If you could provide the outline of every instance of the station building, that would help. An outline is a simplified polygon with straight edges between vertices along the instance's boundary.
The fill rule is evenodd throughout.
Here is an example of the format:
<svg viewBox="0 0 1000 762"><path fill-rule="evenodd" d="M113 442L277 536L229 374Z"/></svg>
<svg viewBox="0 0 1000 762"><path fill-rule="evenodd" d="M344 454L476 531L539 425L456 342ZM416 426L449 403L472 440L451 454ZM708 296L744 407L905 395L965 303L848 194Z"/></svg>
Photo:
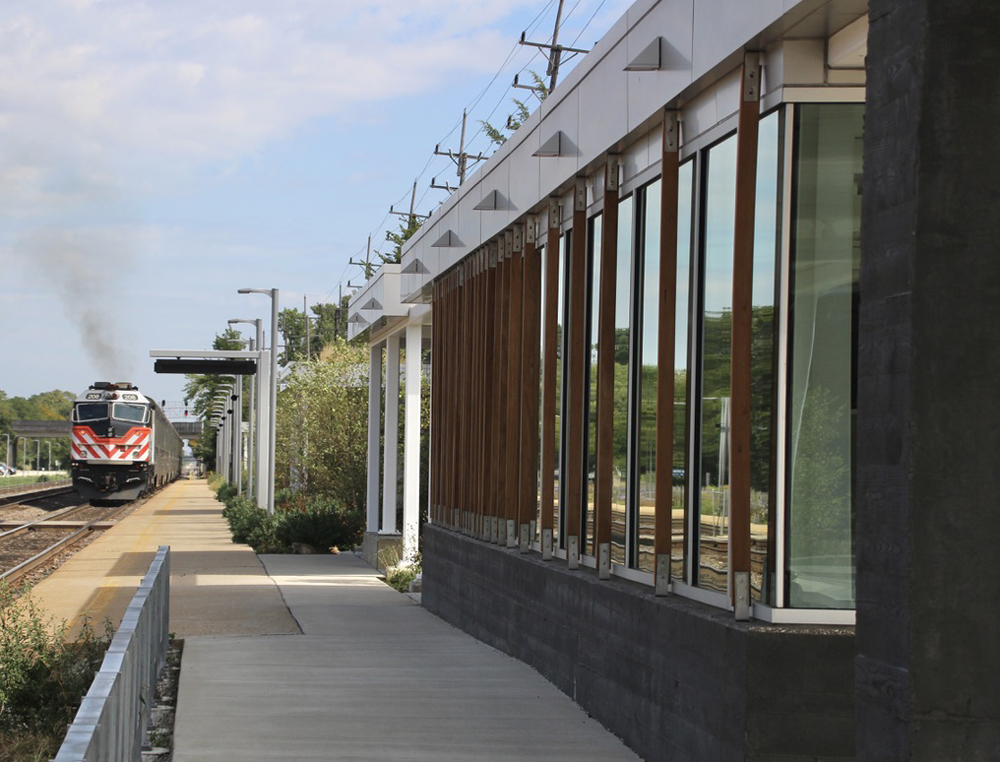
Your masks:
<svg viewBox="0 0 1000 762"><path fill-rule="evenodd" d="M503 146L442 205L406 245L400 265L386 265L351 299L351 332L371 331L370 387L368 553L395 533L401 503L404 554L415 553L422 512L423 604L443 618L538 669L647 759L987 758L1000 747L1000 693L984 675L996 675L997 578L980 567L998 538L992 458L999 454L990 382L1000 369L988 327L998 311L997 225L998 153L986 137L1000 113L997 95L975 71L996 71L998 10L975 0L948 9L922 0L650 0L638 0ZM428 474L421 476L421 376L430 376Z"/></svg>

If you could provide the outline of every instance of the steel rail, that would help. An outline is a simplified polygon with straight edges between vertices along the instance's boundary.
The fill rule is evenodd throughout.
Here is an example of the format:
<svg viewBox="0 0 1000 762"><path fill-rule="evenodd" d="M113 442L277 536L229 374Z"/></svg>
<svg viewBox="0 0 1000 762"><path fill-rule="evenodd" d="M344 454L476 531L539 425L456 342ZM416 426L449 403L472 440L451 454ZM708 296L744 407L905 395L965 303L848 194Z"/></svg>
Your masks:
<svg viewBox="0 0 1000 762"><path fill-rule="evenodd" d="M91 520L72 533L60 539L40 552L8 570L0 573L0 581L15 582L48 561L60 552L85 538L95 524L101 523L115 518L127 508L131 507L131 504L124 504L113 509L108 515Z"/></svg>
<svg viewBox="0 0 1000 762"><path fill-rule="evenodd" d="M37 500L69 493L74 491L72 486L60 486L58 487L52 487L42 490L37 490L17 493L12 495L3 495L0 499L0 507L13 504L26 504Z"/></svg>

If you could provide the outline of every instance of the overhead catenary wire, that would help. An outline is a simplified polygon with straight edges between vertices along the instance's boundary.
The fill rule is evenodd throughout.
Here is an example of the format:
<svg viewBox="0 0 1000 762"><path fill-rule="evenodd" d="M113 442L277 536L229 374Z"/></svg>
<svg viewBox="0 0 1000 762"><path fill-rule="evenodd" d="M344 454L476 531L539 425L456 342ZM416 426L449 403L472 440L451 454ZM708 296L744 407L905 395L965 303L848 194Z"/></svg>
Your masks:
<svg viewBox="0 0 1000 762"><path fill-rule="evenodd" d="M516 41L490 80L468 103L465 110L471 115L508 68L522 46ZM481 141L485 136L485 126L511 97L512 87L508 84L485 118L472 117L479 122L479 126L467 140L466 149L471 151L474 145L482 145ZM548 0L524 30L528 33L533 32L540 24L545 15L551 10L557 0ZM587 22L577 33L570 47L575 46L605 5L607 0L600 0ZM430 168L439 157L431 153L415 178L418 183L425 179ZM372 240L381 240L385 225L391 215L388 211L371 233ZM536 48L527 61L519 66L518 73L522 74L528 70L541 53ZM447 142L461 126L462 121L460 117L437 144L441 145ZM582 0L577 0L560 21L560 29L580 7ZM416 201L416 207L421 207L426 201L431 188L427 185ZM331 294L343 285L350 268L347 264ZM366 245L362 245L354 256L360 256L366 251ZM392 207L400 203L410 194L408 190ZM550 35L547 39L550 43L554 36Z"/></svg>

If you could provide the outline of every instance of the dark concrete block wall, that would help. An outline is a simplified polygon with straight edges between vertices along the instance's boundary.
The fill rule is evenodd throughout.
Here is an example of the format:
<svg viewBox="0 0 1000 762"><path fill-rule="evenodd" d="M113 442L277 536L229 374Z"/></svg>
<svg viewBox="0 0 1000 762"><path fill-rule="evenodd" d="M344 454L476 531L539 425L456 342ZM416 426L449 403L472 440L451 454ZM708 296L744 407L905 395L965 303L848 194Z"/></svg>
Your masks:
<svg viewBox="0 0 1000 762"><path fill-rule="evenodd" d="M1000 4L994 0L871 0L864 158L860 334L858 370L857 633L858 759L1000 760L1000 577L994 567L1000 537L1000 394L1000 353L997 349L1000 326L1000 92Z"/></svg>
<svg viewBox="0 0 1000 762"><path fill-rule="evenodd" d="M729 613L680 598L656 598L648 587L621 580L598 581L593 570L568 571L560 562L545 563L535 554L523 555L429 525L423 528L423 605L432 612L483 641L533 666L647 760L733 760L852 759L854 754L854 637L850 629L769 626L757 623L736 623Z"/></svg>

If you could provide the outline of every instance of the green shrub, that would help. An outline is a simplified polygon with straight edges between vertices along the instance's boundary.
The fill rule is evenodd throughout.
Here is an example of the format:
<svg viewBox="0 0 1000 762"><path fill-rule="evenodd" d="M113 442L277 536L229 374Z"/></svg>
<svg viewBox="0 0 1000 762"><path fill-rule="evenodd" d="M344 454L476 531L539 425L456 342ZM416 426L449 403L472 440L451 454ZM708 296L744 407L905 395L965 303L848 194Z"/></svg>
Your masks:
<svg viewBox="0 0 1000 762"><path fill-rule="evenodd" d="M45 746L50 739L54 747L43 759L55 752L99 668L113 633L108 622L104 636L96 635L89 621L85 620L77 640L66 643L66 625L55 626L40 613L25 590L20 597L10 586L0 582L0 748L6 748L8 740L32 736L31 745Z"/></svg>
<svg viewBox="0 0 1000 762"><path fill-rule="evenodd" d="M275 517L269 515L248 498L241 496L233 495L227 501L222 513L228 522L234 542L248 544L257 553L272 553L285 552L287 549L281 545L275 537Z"/></svg>
<svg viewBox="0 0 1000 762"><path fill-rule="evenodd" d="M286 509L276 514L277 519L275 531L278 542L290 548L294 543L306 543L321 551L328 551L335 546L339 548L352 548L361 541L364 529L363 519L354 513L350 512L330 498L322 496L314 496L303 501L293 500L288 503Z"/></svg>
<svg viewBox="0 0 1000 762"><path fill-rule="evenodd" d="M237 496L238 491L236 486L228 482L223 482L216 491L216 499L224 503L228 503L229 499Z"/></svg>

